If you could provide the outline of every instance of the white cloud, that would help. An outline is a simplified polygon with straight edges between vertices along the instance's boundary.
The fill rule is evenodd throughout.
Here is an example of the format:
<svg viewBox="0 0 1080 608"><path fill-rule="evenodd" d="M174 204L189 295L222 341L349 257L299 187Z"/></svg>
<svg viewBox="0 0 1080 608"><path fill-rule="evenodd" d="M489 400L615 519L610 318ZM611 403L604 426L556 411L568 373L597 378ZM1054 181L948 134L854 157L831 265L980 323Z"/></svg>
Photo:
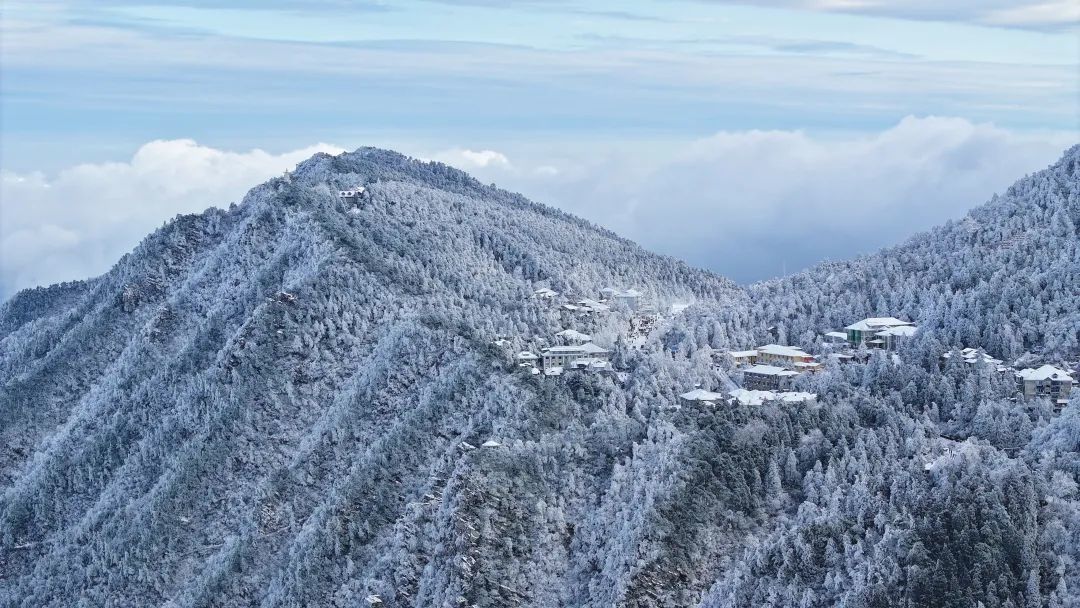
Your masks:
<svg viewBox="0 0 1080 608"><path fill-rule="evenodd" d="M1022 133L957 118L908 118L878 133L826 137L799 131L724 131L696 141L583 144L500 145L500 151L459 147L424 155L463 168L478 177L595 221L658 252L673 255L744 282L796 270L826 258L838 259L869 252L966 212L1024 175L1055 161L1066 147L1076 142L1076 133ZM318 151L340 151L324 144L278 155L256 150L240 153L222 151L185 140L148 142L127 162L78 165L51 177L39 172L2 174L0 240L0 298L18 288L92 276L105 271L146 234L177 213L197 212L211 205L226 206L252 187Z"/></svg>
<svg viewBox="0 0 1080 608"><path fill-rule="evenodd" d="M487 149L478 151L461 148L455 148L433 154L433 159L466 171L474 169L489 168L511 169L513 167L507 156L499 152Z"/></svg>
<svg viewBox="0 0 1080 608"><path fill-rule="evenodd" d="M519 171L477 170L478 176L591 219L647 246L744 281L790 272L827 258L845 258L899 242L913 233L960 216L1027 173L1044 168L1075 142L1075 133L1026 134L956 118L907 118L880 133L833 137L814 136L801 131L749 131L726 132L654 153L647 145L553 162L538 158L536 166L558 166L560 174L554 177L527 170L519 159Z"/></svg>
<svg viewBox="0 0 1080 608"><path fill-rule="evenodd" d="M968 22L983 25L1053 30L1075 28L1080 22L1076 0L925 0L766 0L762 2L751 2L747 0L706 0L711 2L735 4L766 5L822 11L831 11L920 20Z"/></svg>
<svg viewBox="0 0 1080 608"><path fill-rule="evenodd" d="M202 146L191 140L151 141L139 148L130 161L77 165L52 176L39 172L20 174L4 171L0 177L0 300L21 288L98 275L106 270L122 255L134 247L144 236L178 213L199 212L210 206L225 206L240 199L249 188L278 174L319 151L340 153L341 149L323 143L278 155L259 150L232 152Z"/></svg>
<svg viewBox="0 0 1080 608"><path fill-rule="evenodd" d="M1000 9L989 12L984 19L987 24L1007 26L1040 28L1074 27L1080 24L1080 3L1075 0L1052 0L1050 1Z"/></svg>

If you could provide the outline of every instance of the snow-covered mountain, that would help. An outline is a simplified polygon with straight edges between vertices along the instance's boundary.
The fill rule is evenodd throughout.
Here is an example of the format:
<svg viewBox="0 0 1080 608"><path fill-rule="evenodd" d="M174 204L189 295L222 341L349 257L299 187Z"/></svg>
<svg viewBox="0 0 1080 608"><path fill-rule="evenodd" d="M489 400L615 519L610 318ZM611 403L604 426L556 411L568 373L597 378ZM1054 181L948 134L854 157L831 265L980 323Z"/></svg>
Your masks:
<svg viewBox="0 0 1080 608"><path fill-rule="evenodd" d="M961 344L980 346L1008 360L1034 350L1051 357L1075 356L1080 348L1080 148L1076 145L1049 169L1022 178L1004 193L972 211L965 218L914 237L905 243L856 260L823 264L804 273L755 285L750 290L766 320L777 321L791 341L811 342L823 327L842 327L850 320L885 311L919 321L937 341L949 346Z"/></svg>
<svg viewBox="0 0 1080 608"><path fill-rule="evenodd" d="M1055 416L1047 403L1013 404L1013 383L982 367L937 365L938 350L977 341L1010 357L1029 351L1076 357L1080 147L1049 170L1030 177L970 217L894 249L748 289L647 251L596 226L475 181L460 171L375 149L306 160L291 175L256 187L238 206L174 219L97 279L20 292L0 309L0 604L18 606L974 606L1074 605L1080 584L1077 556L1080 407ZM678 395L695 387L726 388L711 353L776 336L812 346L819 332L872 313L905 315L928 328L899 364L883 356L800 380L818 403L750 406L680 403ZM560 329L577 329L611 351L617 374L575 372L547 378L517 364L515 353L553 344ZM547 287L576 302L609 288L635 289L662 314L651 332L631 333L632 313L624 305L590 316L534 292ZM339 189L366 188L357 205L339 200Z"/></svg>

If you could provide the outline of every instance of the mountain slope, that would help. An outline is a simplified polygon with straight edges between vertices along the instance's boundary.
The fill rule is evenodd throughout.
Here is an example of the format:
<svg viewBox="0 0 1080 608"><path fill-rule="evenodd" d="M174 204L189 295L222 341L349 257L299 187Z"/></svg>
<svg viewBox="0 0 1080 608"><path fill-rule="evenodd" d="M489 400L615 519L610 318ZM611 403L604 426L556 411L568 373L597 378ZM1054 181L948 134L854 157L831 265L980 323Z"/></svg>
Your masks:
<svg viewBox="0 0 1080 608"><path fill-rule="evenodd" d="M750 296L760 304L757 324L778 324L790 340L809 343L824 330L842 327L853 320L886 313L916 320L946 346L979 346L1008 361L1034 350L1054 359L1080 353L1080 146L1075 146L1047 170L1022 178L1004 193L957 221L916 236L905 243L856 260L827 263L791 277L764 282L751 287Z"/></svg>
<svg viewBox="0 0 1080 608"><path fill-rule="evenodd" d="M1080 529L1076 491L1078 407L1056 418L1045 403L1017 409L1008 380L960 365L938 370L936 350L960 340L993 338L993 322L1024 338L1017 348L1072 354L1075 236L1078 181L1077 150L962 222L882 254L742 290L724 279L653 254L588 223L477 182L459 171L372 148L338 156L316 155L286 178L256 187L235 207L178 218L150 236L103 277L20 293L0 309L0 605L352 606L378 602L388 606L876 606L1067 605L1080 587L1074 538ZM907 315L934 329L897 363L883 356L800 381L820 396L817 405L713 406L677 402L691 387L724 388L709 351L747 346L775 326L782 337L800 341L871 311ZM694 303L684 314L669 317L636 349L625 340L628 311L582 318L532 296L540 286L591 298L603 287L635 287L655 304ZM517 367L512 353L539 345L569 326L612 346L621 377L581 373L539 379ZM355 210L337 201L337 190L363 184L371 196ZM1040 235L997 254L988 252L1025 227ZM994 316L989 291L1013 294Z"/></svg>
<svg viewBox="0 0 1080 608"><path fill-rule="evenodd" d="M563 321L531 293L539 285L590 296L606 285L640 286L656 299L744 302L745 296L731 283L650 253L584 222L480 184L455 170L374 149L336 157L320 155L298 167L289 183L279 179L254 189L238 207L178 219L151 236L106 275L84 283L22 293L3 307L3 374L3 543L10 556L0 567L8 594L30 605L65 604L68 590L83 589L92 603L123 597L125 602L201 604L225 592L235 604L305 604L370 590L356 572L401 579L401 592L442 605L471 584L449 557L463 551L430 534L450 534L470 499L474 460L491 466L493 475L533 460L534 500L583 500L609 483L616 454L628 451L645 427L624 409L618 413L623 428L584 428L598 404L571 391L572 384L543 382L515 373L506 353L490 345L496 336L546 337L563 328ZM570 421L578 435L617 433L607 456L558 454ZM509 450L529 457L461 453L460 441L478 445L488 437L538 444ZM340 205L335 190L366 182L372 198L355 213ZM563 459L590 460L591 474L570 483L559 476ZM397 543L427 544L427 564L417 556L387 557ZM603 324L581 327L599 336L614 335L625 318L614 315ZM590 379L578 391L614 393L612 380ZM580 516L597 505L560 506ZM425 538L412 538L422 524L431 529ZM542 519L535 534L554 534ZM568 537L546 541L563 549Z"/></svg>

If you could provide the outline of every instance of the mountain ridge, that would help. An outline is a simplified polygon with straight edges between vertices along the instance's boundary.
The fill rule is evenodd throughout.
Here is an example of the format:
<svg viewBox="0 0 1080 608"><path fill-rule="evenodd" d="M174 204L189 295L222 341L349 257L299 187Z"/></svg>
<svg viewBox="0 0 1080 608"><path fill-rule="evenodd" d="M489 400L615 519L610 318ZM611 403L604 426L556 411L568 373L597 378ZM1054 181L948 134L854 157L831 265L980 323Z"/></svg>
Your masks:
<svg viewBox="0 0 1080 608"><path fill-rule="evenodd" d="M316 154L290 174L254 187L237 206L177 218L149 236L108 273L87 281L22 292L0 308L0 602L15 606L114 605L251 606L384 605L776 606L885 605L904 588L912 605L969 606L969 601L1066 602L1080 586L1074 553L1047 529L1076 530L1077 498L1055 477L1080 473L1063 437L1080 423L1073 406L1055 418L1047 407L1009 408L1010 383L981 369L939 368L938 356L964 338L983 339L985 326L959 326L969 303L986 304L992 277L1018 294L995 319L1035 341L1049 332L1023 333L1024 324L1053 318L1064 328L1080 332L1080 323L1060 314L1075 295L1062 288L1023 291L1016 275L1028 258L1001 254L1000 268L972 266L982 249L965 250L963 267L925 265L935 273L965 278L951 296L964 306L946 308L937 287L882 256L747 288L651 252L602 228L478 181L455 169L368 147L339 156ZM871 310L906 312L934 304L919 320L936 329L904 351L905 366L877 356L865 365L830 369L800 386L821 395L812 407L705 407L681 403L678 396L694 386L723 389L713 353L766 339L808 344L833 321ZM626 338L629 310L583 317L533 295L539 286L590 298L602 287L638 288L654 305L693 304L632 346ZM611 349L618 375L578 373L539 379L516 365L515 352L542 347L562 328L580 329ZM1020 181L1031 185L1005 196L1078 214L1077 146L1050 169ZM1048 231L1021 246L1054 252L1052 270L1074 259L1076 232L1055 233L1053 219L1037 213L1031 223ZM987 506L951 523L936 519L952 502ZM354 210L338 201L337 190L365 185L369 196ZM899 254L927 258L935 239L915 237ZM950 460L943 434L969 439L975 447ZM988 547L968 565L971 537ZM941 478L927 478L925 464L940 461ZM966 577L971 570L996 583L994 589ZM911 293L875 293L909 282ZM1020 550L987 532L1002 529ZM956 567L927 567L947 555ZM1032 292L1042 308L1025 313Z"/></svg>

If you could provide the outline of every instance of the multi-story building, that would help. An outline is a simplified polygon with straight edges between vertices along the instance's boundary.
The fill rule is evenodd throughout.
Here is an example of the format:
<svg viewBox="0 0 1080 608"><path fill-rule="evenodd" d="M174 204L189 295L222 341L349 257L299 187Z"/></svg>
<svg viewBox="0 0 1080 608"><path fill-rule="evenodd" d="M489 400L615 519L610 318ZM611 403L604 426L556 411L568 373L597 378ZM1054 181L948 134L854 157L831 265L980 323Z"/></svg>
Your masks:
<svg viewBox="0 0 1080 608"><path fill-rule="evenodd" d="M555 367L568 367L574 360L585 359L595 359L607 362L610 358L610 351L590 342L582 344L555 346L544 349L541 354L544 368L549 369Z"/></svg>
<svg viewBox="0 0 1080 608"><path fill-rule="evenodd" d="M1067 403L1073 382L1071 375L1067 372L1051 365L1044 365L1036 369L1028 368L1016 373L1018 384L1018 390L1025 400L1038 397L1045 397L1049 399L1057 406L1063 406Z"/></svg>
<svg viewBox="0 0 1080 608"><path fill-rule="evenodd" d="M855 347L865 344L870 347L884 348L887 340L878 337L880 333L891 328L907 326L914 326L909 322L900 320L893 317L882 317L880 318L868 318L857 322L845 328L848 342Z"/></svg>
<svg viewBox="0 0 1080 608"><path fill-rule="evenodd" d="M799 376L799 372L794 371L774 366L758 364L743 370L743 382L744 388L752 390L762 390L783 391L790 388L795 377Z"/></svg>
<svg viewBox="0 0 1080 608"><path fill-rule="evenodd" d="M800 348L775 344L768 344L757 348L758 355L755 362L760 364L779 365L788 367L792 367L799 363L814 363L814 357Z"/></svg>

